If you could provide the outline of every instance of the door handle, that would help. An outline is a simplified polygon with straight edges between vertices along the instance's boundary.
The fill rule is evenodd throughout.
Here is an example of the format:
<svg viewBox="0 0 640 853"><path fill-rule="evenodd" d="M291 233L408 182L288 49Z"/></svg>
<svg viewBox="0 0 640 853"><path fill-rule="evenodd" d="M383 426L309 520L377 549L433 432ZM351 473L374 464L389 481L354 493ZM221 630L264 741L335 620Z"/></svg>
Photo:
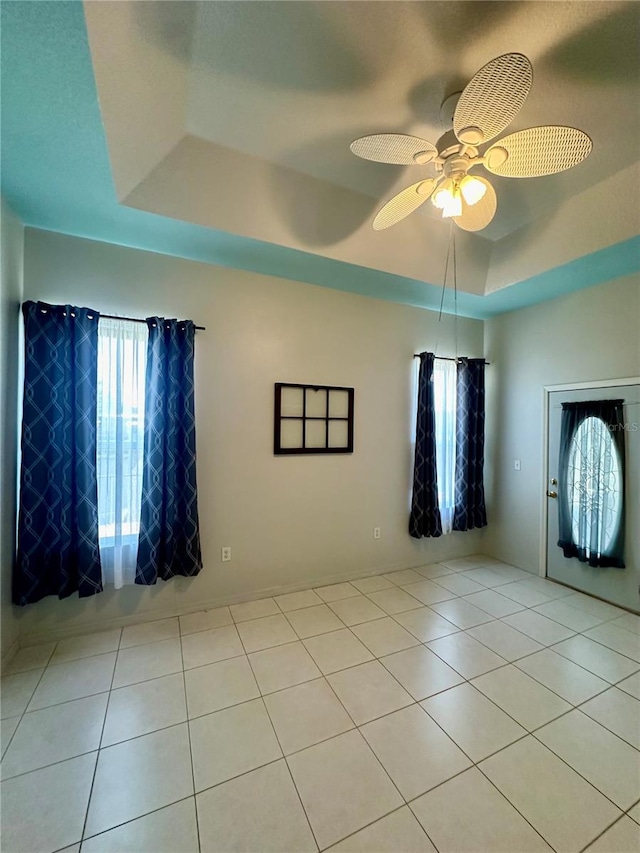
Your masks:
<svg viewBox="0 0 640 853"><path fill-rule="evenodd" d="M547 491L546 493L548 497L553 498L557 498L558 496L556 491Z"/></svg>

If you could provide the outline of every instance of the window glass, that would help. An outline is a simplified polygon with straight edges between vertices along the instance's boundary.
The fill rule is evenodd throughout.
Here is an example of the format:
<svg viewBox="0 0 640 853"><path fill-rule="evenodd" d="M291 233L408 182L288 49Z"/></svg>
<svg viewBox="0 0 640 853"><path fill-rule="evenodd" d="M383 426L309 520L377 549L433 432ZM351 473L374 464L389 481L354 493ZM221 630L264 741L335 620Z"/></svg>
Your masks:
<svg viewBox="0 0 640 853"><path fill-rule="evenodd" d="M572 441L568 459L567 484L566 498L570 508L572 520L572 533L575 544L587 551L587 558L591 553L606 554L615 539L621 517L623 496L621 492L622 474L620 459L613 438L606 425L600 418L591 416L584 419L577 428Z"/></svg>

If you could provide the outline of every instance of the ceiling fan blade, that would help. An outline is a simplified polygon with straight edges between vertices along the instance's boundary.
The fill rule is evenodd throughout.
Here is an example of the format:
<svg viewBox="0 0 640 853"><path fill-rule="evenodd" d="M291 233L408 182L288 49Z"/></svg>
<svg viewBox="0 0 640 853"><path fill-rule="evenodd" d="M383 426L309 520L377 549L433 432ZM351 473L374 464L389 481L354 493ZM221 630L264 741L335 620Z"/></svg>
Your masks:
<svg viewBox="0 0 640 853"><path fill-rule="evenodd" d="M436 179L426 179L408 187L389 200L378 212L373 222L373 229L378 230L383 230L395 224L407 216L428 200L438 182Z"/></svg>
<svg viewBox="0 0 640 853"><path fill-rule="evenodd" d="M502 176L520 178L543 176L563 171L575 166L587 157L592 149L592 141L587 134L577 128L551 125L530 128L511 134L500 140L486 152L485 166L489 171Z"/></svg>
<svg viewBox="0 0 640 853"><path fill-rule="evenodd" d="M454 133L461 142L472 145L479 145L492 139L502 132L516 116L524 103L531 87L533 77L531 64L525 55L518 53L507 53L490 61L477 72L462 92L454 114Z"/></svg>
<svg viewBox="0 0 640 853"><path fill-rule="evenodd" d="M487 227L494 218L497 208L497 199L495 191L491 184L485 179L478 176L474 175L474 179L480 181L485 185L486 191L481 200L472 205L468 205L462 196L462 215L452 219L462 230L473 232L479 231Z"/></svg>
<svg viewBox="0 0 640 853"><path fill-rule="evenodd" d="M437 157L437 151L434 145L423 139L411 135L391 133L387 134L375 134L362 137L351 143L350 148L353 153L362 158L382 163L406 165L411 164L425 164Z"/></svg>

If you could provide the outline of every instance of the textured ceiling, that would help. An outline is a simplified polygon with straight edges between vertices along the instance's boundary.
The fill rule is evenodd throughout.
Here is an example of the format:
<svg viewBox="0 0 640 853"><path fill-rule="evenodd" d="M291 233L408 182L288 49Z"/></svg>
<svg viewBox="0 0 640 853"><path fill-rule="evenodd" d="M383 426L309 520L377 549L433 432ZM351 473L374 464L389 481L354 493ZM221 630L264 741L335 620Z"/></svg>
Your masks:
<svg viewBox="0 0 640 853"><path fill-rule="evenodd" d="M458 234L460 312L485 317L638 269L638 132L640 128L637 49L640 7L635 3L529 2L177 2L25 0L2 5L2 190L26 224L430 307L438 304L449 231L430 206L386 232L372 232L371 221L382 199L429 172L425 167L392 167L359 160L349 152L348 143L358 135L381 130L414 132L434 141L440 133L439 106L446 94L460 89L483 63L504 51L523 51L534 63L534 89L509 131L540 123L572 123L592 135L595 150L588 160L567 174L522 181L491 177L500 198L496 222L480 235Z"/></svg>
<svg viewBox="0 0 640 853"><path fill-rule="evenodd" d="M639 25L638 4L607 2L238 2L202 2L193 13L194 33L190 51L183 60L190 63L187 121L188 131L211 141L380 199L404 170L404 185L433 173L428 166L403 169L357 160L348 149L352 139L373 132L408 132L435 142L446 129L439 121L440 105L449 94L460 90L484 63L503 52L518 51L528 56L534 65L534 84L524 107L508 132L540 124L569 124L585 130L595 142L589 161L565 174L524 181L492 178L499 195L499 211L494 224L482 236L496 239L516 230L565 198L596 184L637 159L640 117L637 106ZM430 205L423 210L438 216Z"/></svg>

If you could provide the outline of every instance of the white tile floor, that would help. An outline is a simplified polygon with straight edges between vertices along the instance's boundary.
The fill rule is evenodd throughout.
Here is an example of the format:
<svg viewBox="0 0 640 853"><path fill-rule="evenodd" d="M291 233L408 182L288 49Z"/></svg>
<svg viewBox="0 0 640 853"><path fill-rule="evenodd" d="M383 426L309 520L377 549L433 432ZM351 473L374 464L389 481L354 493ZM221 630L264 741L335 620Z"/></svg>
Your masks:
<svg viewBox="0 0 640 853"><path fill-rule="evenodd" d="M6 853L190 853L194 851L344 851L474 853L541 851L638 852L640 843L640 618L480 555L355 581L20 650L2 679L2 850Z"/></svg>

